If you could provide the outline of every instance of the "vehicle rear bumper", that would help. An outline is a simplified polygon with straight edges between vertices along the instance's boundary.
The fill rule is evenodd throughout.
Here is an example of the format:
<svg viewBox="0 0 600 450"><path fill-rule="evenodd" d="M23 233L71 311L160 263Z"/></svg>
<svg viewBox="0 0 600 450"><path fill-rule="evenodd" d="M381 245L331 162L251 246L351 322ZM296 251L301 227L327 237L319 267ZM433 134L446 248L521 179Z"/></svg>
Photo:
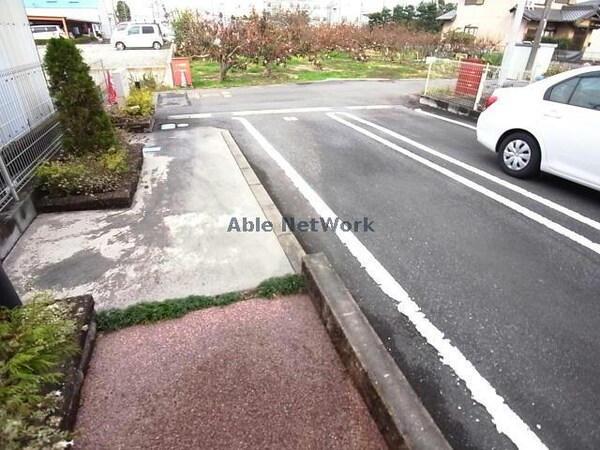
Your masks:
<svg viewBox="0 0 600 450"><path fill-rule="evenodd" d="M490 116L483 112L480 116L478 120L476 130L477 140L485 147L491 151L495 152L498 141L500 137L500 131L494 122Z"/></svg>

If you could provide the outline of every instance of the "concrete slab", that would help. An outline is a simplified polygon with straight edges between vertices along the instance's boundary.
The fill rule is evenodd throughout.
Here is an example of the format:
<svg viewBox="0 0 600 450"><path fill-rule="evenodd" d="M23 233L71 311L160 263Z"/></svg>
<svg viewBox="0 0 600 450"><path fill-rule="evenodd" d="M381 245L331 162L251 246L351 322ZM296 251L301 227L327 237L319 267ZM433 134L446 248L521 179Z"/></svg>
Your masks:
<svg viewBox="0 0 600 450"><path fill-rule="evenodd" d="M85 381L76 429L75 448L88 450L113 449L174 449L181 450L212 449L272 449L383 450L387 446L340 360L309 299L305 295L280 299L244 301L225 308L213 308L189 314L183 318L153 325L133 327L99 337Z"/></svg>
<svg viewBox="0 0 600 450"><path fill-rule="evenodd" d="M157 133L150 136L147 145L162 146L161 152L145 154L142 177L132 208L128 210L46 214L36 219L5 261L5 268L21 295L26 298L35 291L52 290L64 297L93 293L98 308L123 307L137 302L185 296L191 294L210 295L254 287L266 278L294 272L274 233L227 233L231 217L266 218L246 182L219 130L215 128L190 128Z"/></svg>

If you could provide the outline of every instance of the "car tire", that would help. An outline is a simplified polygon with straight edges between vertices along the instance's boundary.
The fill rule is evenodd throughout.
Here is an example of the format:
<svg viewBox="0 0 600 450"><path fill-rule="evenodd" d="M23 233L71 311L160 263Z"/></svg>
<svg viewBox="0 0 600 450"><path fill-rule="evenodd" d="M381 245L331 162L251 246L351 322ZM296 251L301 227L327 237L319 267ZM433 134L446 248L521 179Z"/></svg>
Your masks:
<svg viewBox="0 0 600 450"><path fill-rule="evenodd" d="M519 178L525 178L537 176L540 172L541 152L537 140L530 134L523 132L514 132L505 137L500 143L498 147L497 156L498 161L503 171L509 175Z"/></svg>
<svg viewBox="0 0 600 450"><path fill-rule="evenodd" d="M152 46L152 48L156 50L160 50L162 48L162 44L157 41L155 41Z"/></svg>
<svg viewBox="0 0 600 450"><path fill-rule="evenodd" d="M123 42L118 42L115 44L115 48L120 51L124 50L126 47Z"/></svg>

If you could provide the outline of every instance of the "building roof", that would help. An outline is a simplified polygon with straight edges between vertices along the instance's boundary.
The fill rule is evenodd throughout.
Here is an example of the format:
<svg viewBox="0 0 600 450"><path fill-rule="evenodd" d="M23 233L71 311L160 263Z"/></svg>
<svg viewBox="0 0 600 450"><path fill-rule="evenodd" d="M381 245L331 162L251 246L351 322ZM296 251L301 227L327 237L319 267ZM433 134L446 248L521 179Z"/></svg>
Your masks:
<svg viewBox="0 0 600 450"><path fill-rule="evenodd" d="M456 10L451 10L436 18L436 20L443 21L452 21L456 18L457 14Z"/></svg>
<svg viewBox="0 0 600 450"><path fill-rule="evenodd" d="M560 9L551 9L548 19L548 22L571 23L595 17L600 21L600 0L592 0L580 4L565 6ZM526 9L524 13L524 20L538 22L541 20L543 14L544 8L535 8L533 9ZM515 8L510 11L514 12Z"/></svg>

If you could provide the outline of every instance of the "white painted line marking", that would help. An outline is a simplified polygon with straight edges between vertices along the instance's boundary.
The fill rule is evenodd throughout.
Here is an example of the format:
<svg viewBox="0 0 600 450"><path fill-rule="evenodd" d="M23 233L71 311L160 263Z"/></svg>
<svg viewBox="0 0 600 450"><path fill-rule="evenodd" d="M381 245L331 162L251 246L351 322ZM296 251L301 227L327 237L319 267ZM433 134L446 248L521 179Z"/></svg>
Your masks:
<svg viewBox="0 0 600 450"><path fill-rule="evenodd" d="M392 109L395 107L391 105L366 105L364 106L348 106L347 109L350 110L379 110Z"/></svg>
<svg viewBox="0 0 600 450"><path fill-rule="evenodd" d="M475 126L459 121L448 118L428 112L424 111L420 109L413 110L421 114L425 115L444 121L458 125L469 129L476 130L476 126Z"/></svg>
<svg viewBox="0 0 600 450"><path fill-rule="evenodd" d="M338 117L332 113L327 114L333 119L378 142L460 183L484 195L542 225L561 235L594 252L600 255L600 244L596 243L581 235L537 213L526 208L521 205L498 194L470 180L401 147L365 129ZM355 119L362 122L362 119L357 118Z"/></svg>
<svg viewBox="0 0 600 450"><path fill-rule="evenodd" d="M292 121L296 121L299 119L296 117L291 116L287 116L282 118L284 119L282 120L290 122Z"/></svg>
<svg viewBox="0 0 600 450"><path fill-rule="evenodd" d="M223 97L228 98L229 98L233 95L231 93L227 91L223 91L222 93Z"/></svg>
<svg viewBox="0 0 600 450"><path fill-rule="evenodd" d="M326 112L331 111L332 107L310 107L308 108L300 108L284 109L262 110L254 110L233 112L232 115L237 117L242 116L262 115L275 114L292 114L296 113L319 112Z"/></svg>
<svg viewBox="0 0 600 450"><path fill-rule="evenodd" d="M173 124L169 123L165 124L162 124L160 127L161 130L172 130L176 128L176 124L172 123Z"/></svg>
<svg viewBox="0 0 600 450"><path fill-rule="evenodd" d="M337 228L336 235L348 249L383 292L398 303L398 311L407 317L426 340L440 354L442 362L452 368L458 377L463 380L477 402L483 405L491 416L499 432L504 433L521 450L547 449L535 433L524 423L520 417L509 408L491 385L464 356L425 315L404 289L352 232L344 232ZM313 208L319 216L334 220L337 216L330 208L276 149L245 118L238 119L264 150L284 172Z"/></svg>
<svg viewBox="0 0 600 450"><path fill-rule="evenodd" d="M187 123L179 123L175 125L178 127L176 128L185 128L189 127L189 124Z"/></svg>
<svg viewBox="0 0 600 450"><path fill-rule="evenodd" d="M210 118L212 117L212 113L197 113L193 114L189 114L171 115L167 116L168 121L169 120L178 120L197 119Z"/></svg>
<svg viewBox="0 0 600 450"><path fill-rule="evenodd" d="M161 150L161 147L159 146L153 146L151 147L144 147L143 150L144 153L148 153L157 152Z"/></svg>
<svg viewBox="0 0 600 450"><path fill-rule="evenodd" d="M594 220L575 211L569 209L563 206L543 197L479 169L431 148L372 122L360 118L348 113L339 113L339 114L371 127L441 159L482 177L488 180L545 206L570 218L600 231L600 222Z"/></svg>

